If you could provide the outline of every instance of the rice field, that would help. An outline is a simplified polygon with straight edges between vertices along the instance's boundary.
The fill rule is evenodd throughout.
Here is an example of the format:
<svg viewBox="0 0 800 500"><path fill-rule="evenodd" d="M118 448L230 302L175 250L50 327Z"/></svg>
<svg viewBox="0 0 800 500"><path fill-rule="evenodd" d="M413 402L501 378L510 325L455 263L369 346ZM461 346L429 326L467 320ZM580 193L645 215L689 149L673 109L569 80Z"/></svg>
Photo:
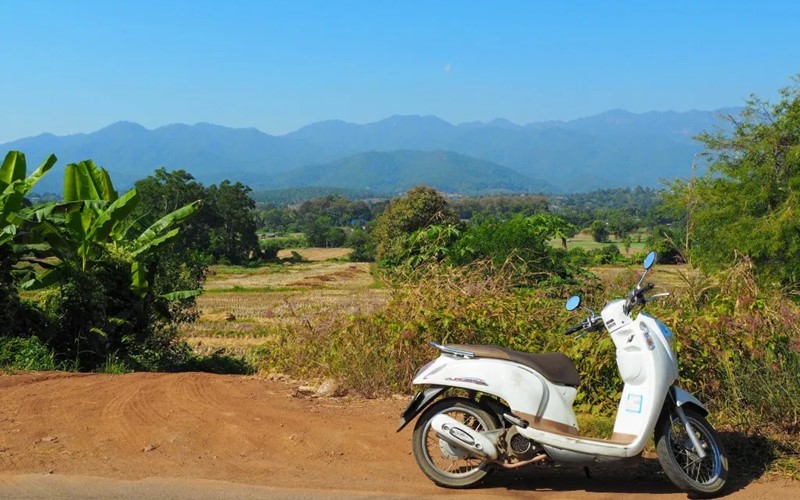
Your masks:
<svg viewBox="0 0 800 500"><path fill-rule="evenodd" d="M644 240L647 238L648 234L641 234L641 241L636 241L640 238L635 234L630 235L633 240L630 248L627 252L623 241L611 239L604 243L595 242L590 234L586 233L578 233L567 241L567 249L578 248L582 248L586 250L598 249L611 244L617 245L620 251L624 255L628 255L633 254L647 250ZM561 247L562 243L560 239L556 238L550 242L553 247Z"/></svg>
<svg viewBox="0 0 800 500"><path fill-rule="evenodd" d="M372 276L370 264L345 262L340 260L347 255L347 249L327 249L306 248L295 250L307 261L295 263L274 264L260 267L213 266L206 282L204 292L197 300L200 315L197 321L185 327L182 333L188 342L197 352L205 354L222 350L226 354L245 356L253 349L265 343L269 336L292 324L304 323L313 326L339 317L372 312L384 306L387 301L387 291L381 288L381 283Z"/></svg>

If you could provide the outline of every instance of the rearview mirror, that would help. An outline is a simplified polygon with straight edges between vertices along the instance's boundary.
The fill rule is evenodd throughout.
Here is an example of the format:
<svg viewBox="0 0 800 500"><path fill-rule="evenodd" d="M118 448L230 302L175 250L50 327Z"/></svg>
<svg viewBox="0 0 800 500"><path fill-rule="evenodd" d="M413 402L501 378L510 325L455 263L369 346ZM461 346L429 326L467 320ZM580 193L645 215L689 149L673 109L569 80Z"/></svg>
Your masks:
<svg viewBox="0 0 800 500"><path fill-rule="evenodd" d="M580 306L581 302L581 297L576 295L571 297L567 300L566 305L565 307L567 311L572 311L576 309Z"/></svg>
<svg viewBox="0 0 800 500"><path fill-rule="evenodd" d="M651 251L646 257L644 261L644 270L648 270L653 266L655 262L657 257L657 253L655 251Z"/></svg>

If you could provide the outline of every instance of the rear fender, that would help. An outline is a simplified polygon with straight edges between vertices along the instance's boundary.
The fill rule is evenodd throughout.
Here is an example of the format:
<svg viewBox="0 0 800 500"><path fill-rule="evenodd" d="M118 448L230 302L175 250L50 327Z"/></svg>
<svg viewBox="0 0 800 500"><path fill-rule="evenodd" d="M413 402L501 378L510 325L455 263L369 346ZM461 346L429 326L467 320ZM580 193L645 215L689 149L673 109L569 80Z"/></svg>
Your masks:
<svg viewBox="0 0 800 500"><path fill-rule="evenodd" d="M417 393L402 414L396 433L399 432L434 400L438 396L448 389L448 387L434 386Z"/></svg>

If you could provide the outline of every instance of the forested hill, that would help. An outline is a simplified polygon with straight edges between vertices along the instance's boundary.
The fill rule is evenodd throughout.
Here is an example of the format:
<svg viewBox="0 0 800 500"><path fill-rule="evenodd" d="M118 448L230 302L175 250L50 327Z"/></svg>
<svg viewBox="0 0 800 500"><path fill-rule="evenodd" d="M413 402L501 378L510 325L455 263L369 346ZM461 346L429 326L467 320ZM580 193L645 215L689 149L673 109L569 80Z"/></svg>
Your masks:
<svg viewBox="0 0 800 500"><path fill-rule="evenodd" d="M482 160L487 171L479 172L489 191L508 188L521 191L543 188L564 192L584 191L601 188L632 186L657 186L660 179L688 176L693 155L701 149L692 136L723 124L718 115L738 111L729 109L715 111L629 113L620 109L568 122L547 122L519 125L503 120L454 125L433 116L394 116L374 123L355 124L338 121L319 122L282 136L273 136L254 129L235 129L204 123L193 125L170 125L150 130L131 122L119 122L92 133L58 136L43 134L0 145L0 150L19 150L25 152L31 163L37 163L53 152L59 157L59 166L89 158L106 167L122 187L162 167L187 170L203 183L214 183L226 178L243 182L259 190L314 185L334 180L332 176L312 175L316 167L304 170L300 167L325 165L332 172L336 163L346 171L381 172L385 178L387 158L399 158L411 151L436 153L416 156L423 163L403 169L409 175L427 175L399 179L390 188L424 183L426 178L449 179L449 186L455 189L481 189L472 179L461 182L449 177L474 175ZM366 186L361 177L344 175L338 178L334 187L351 189ZM60 174L53 173L36 186L38 191L60 191ZM367 153L397 153L393 156Z"/></svg>
<svg viewBox="0 0 800 500"><path fill-rule="evenodd" d="M444 192L466 194L549 192L555 188L545 181L532 179L507 167L447 151L406 151L360 153L337 161L295 169L269 178L268 183L278 188L298 186L329 186L356 189L382 194L397 194L420 184L427 185Z"/></svg>

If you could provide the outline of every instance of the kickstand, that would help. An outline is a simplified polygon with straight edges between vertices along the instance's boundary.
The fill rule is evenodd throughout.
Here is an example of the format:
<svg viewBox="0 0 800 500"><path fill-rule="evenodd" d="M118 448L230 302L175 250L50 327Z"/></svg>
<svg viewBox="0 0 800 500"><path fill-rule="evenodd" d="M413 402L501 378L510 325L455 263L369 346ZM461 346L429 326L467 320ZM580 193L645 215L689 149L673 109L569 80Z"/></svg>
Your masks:
<svg viewBox="0 0 800 500"><path fill-rule="evenodd" d="M585 474L587 479L592 479L592 476L589 468L585 466L584 468L583 466L583 470Z"/></svg>

